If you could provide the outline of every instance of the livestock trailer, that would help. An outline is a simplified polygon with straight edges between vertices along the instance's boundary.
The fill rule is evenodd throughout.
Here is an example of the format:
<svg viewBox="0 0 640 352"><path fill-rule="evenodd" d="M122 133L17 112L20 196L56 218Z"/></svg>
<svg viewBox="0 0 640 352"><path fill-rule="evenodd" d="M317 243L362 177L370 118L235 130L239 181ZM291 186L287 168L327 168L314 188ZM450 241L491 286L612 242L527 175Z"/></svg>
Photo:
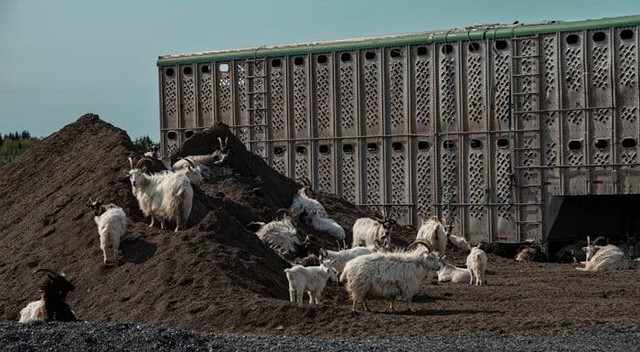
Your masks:
<svg viewBox="0 0 640 352"><path fill-rule="evenodd" d="M438 215L471 241L546 242L556 238L604 234L629 236L637 231L640 208L639 127L639 64L638 55L640 15L573 22L547 22L532 24L488 24L458 29L382 37L163 56L158 59L161 146L168 153L196 133L220 121L230 126L241 141L280 173L296 179L308 177L317 190L337 194L356 204L383 208L401 223L418 227L425 216Z"/></svg>

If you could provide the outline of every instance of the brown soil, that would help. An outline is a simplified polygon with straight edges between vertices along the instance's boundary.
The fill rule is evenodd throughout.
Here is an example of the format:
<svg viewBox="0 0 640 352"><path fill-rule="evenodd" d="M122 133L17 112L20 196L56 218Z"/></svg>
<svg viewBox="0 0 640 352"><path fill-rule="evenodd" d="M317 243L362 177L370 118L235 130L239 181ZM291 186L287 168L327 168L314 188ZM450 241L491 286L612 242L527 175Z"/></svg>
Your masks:
<svg viewBox="0 0 640 352"><path fill-rule="evenodd" d="M202 331L225 331L291 335L335 336L402 335L442 334L445 330L460 334L482 331L491 332L560 333L599 329L618 331L637 331L640 324L640 281L637 277L638 263L633 261L631 270L607 273L587 273L575 271L572 264L523 263L490 254L488 285L476 288L465 284L424 284L414 300L412 313L403 302L397 304L395 313L388 313L386 301L369 304L376 312L351 312L351 304L344 290L333 282L327 286L323 307L297 307L289 303L287 283L283 271L289 265L261 243L244 225L252 221L269 221L278 208L288 207L298 184L270 169L260 158L248 152L223 124L193 137L183 148L182 154L211 152L217 145L217 137L230 136L232 151L230 162L236 174L214 180L195 190L194 207L187 230L176 233L148 227L148 220L142 217L123 171L128 170L127 156L138 158L126 133L92 115L86 115L65 127L0 170L0 299L0 319L15 321L21 308L29 301L37 299L37 280L30 273L36 266L62 270L71 277L77 288L70 295L69 302L80 319L89 321L150 323ZM121 244L122 260L118 267L103 268L96 227L86 202L90 196L121 205L130 217L130 229ZM332 195L320 194L319 198L333 217L346 229L349 242L351 225L360 216L374 214ZM395 245L404 245L416 234L410 228L400 228L394 234ZM334 249L334 241L322 234L315 234L316 245ZM464 264L464 255L450 254L457 265ZM301 239L310 232L300 227Z"/></svg>

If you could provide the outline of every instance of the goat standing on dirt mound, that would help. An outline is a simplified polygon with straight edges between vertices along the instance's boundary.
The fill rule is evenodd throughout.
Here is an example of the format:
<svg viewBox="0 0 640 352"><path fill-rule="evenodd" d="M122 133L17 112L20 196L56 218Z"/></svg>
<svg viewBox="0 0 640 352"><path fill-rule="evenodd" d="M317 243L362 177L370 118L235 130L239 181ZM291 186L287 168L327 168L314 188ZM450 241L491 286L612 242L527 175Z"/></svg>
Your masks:
<svg viewBox="0 0 640 352"><path fill-rule="evenodd" d="M193 201L193 190L189 178L183 173L166 172L152 175L145 174L143 170L137 169L133 167L132 158L128 158L132 169L128 172L133 193L136 197L140 208L145 216L151 216L151 222L149 226L152 227L156 218L160 221L162 229L165 229L165 220L175 220L176 224L175 231L186 228L186 223L191 212Z"/></svg>
<svg viewBox="0 0 640 352"><path fill-rule="evenodd" d="M391 230L396 221L390 220L378 220L366 217L356 220L352 228L353 238L352 247L367 247L373 249L389 249L391 242Z"/></svg>
<svg viewBox="0 0 640 352"><path fill-rule="evenodd" d="M426 247L428 251L419 251L374 253L357 257L347 262L340 278L340 282L346 282L346 289L350 294L353 301L352 310L355 311L357 305L361 300L365 310L369 311L366 302L366 298L381 298L390 300L390 310L393 311L393 303L397 299L410 303L417 292L424 278L428 271L434 271L439 269L439 255L432 251L429 243L419 242Z"/></svg>
<svg viewBox="0 0 640 352"><path fill-rule="evenodd" d="M75 287L71 282L66 279L64 273L59 274L52 270L43 268L33 271L34 274L43 273L47 275L47 279L41 286L39 291L41 296L40 300L31 302L21 310L19 322L26 323L36 321L75 321L76 317L69 305L65 302L68 292L73 291Z"/></svg>
<svg viewBox="0 0 640 352"><path fill-rule="evenodd" d="M103 204L98 200L90 200L87 206L92 209L94 216L94 220L98 228L100 239L100 247L103 252L103 260L105 265L113 265L117 263L118 251L121 237L126 233L127 227L127 216L123 209L113 204Z"/></svg>
<svg viewBox="0 0 640 352"><path fill-rule="evenodd" d="M306 291L309 296L309 304L320 304L320 298L328 279L337 282L337 276L335 271L331 265L330 261L326 260L318 266L311 266L305 267L301 265L295 265L291 268L285 269L284 271L289 283L290 302L303 306L303 295Z"/></svg>
<svg viewBox="0 0 640 352"><path fill-rule="evenodd" d="M229 156L230 148L228 145L228 137L226 137L224 143L220 137L218 137L219 145L219 149L216 149L212 154L198 155L191 155L183 157L172 166L173 171L185 170L191 168L200 168L203 178L208 180L221 176L227 176L232 174L232 171L229 165L225 165L225 162Z"/></svg>

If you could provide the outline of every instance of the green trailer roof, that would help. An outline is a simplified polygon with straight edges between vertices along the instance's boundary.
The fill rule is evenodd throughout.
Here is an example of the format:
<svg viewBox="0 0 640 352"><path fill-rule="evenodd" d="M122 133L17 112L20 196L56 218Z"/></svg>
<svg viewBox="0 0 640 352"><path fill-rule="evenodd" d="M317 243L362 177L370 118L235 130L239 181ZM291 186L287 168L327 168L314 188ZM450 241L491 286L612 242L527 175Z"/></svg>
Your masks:
<svg viewBox="0 0 640 352"><path fill-rule="evenodd" d="M224 61L236 59L275 57L290 55L299 55L340 51L347 51L395 46L418 45L425 44L505 38L562 32L640 25L640 15L570 22L547 22L531 24L516 24L508 25L498 24L473 26L462 29L454 29L446 31L439 31L415 33L400 35L311 43L277 46L263 46L255 48L238 49L179 55L170 55L158 57L157 66L159 67L217 61Z"/></svg>

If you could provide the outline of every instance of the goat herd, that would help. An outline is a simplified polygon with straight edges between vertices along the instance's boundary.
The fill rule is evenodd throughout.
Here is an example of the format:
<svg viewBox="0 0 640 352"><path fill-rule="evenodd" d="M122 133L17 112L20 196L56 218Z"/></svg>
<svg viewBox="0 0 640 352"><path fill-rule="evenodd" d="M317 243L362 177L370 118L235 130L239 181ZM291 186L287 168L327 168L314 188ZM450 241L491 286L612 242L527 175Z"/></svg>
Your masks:
<svg viewBox="0 0 640 352"><path fill-rule="evenodd" d="M366 299L388 299L391 311L395 300L410 302L425 278L430 282L436 274L439 282L467 283L478 286L484 284L488 261L487 254L478 246L472 248L464 238L447 233L437 216L424 221L414 240L405 250L391 250L391 230L395 222L389 219L365 218L356 219L352 229L352 248L335 251L320 249L315 265L307 266L296 264L284 270L289 285L290 301L302 305L304 292L309 295L309 304L319 304L321 295L328 280L341 281L352 299L352 309L356 310L359 303L368 311ZM232 173L227 161L230 151L227 142L219 138L219 148L210 154L184 157L172 165L167 158L157 158L153 152L148 153L134 165L133 160L129 157L130 169L127 173L133 193L143 214L151 218L150 228L158 221L163 230L167 221L176 223L175 231L184 229L191 212L193 197L193 184L197 185L205 180ZM294 223L295 218L315 231L325 233L344 243L345 229L329 216L324 207L314 196L310 182L306 181L294 196L289 208L278 210L276 219L268 223L256 222L248 224L260 240L285 259L295 254L301 244ZM40 300L31 302L21 312L19 322L59 320L66 321L75 320L75 315L66 302L66 295L75 288L63 275L48 269L38 269L33 273L46 274L46 279L40 289ZM98 200L89 199L87 206L92 210L99 235L104 264L108 266L117 264L120 239L126 232L128 223L127 216L122 208L114 204L104 204ZM614 245L593 242L584 248L587 258L580 270L595 271L629 269L629 259L621 249ZM446 263L445 251L448 243L467 254L465 269ZM529 247L518 253L516 260L532 260L533 254ZM163 165L157 170L150 166L159 162Z"/></svg>

